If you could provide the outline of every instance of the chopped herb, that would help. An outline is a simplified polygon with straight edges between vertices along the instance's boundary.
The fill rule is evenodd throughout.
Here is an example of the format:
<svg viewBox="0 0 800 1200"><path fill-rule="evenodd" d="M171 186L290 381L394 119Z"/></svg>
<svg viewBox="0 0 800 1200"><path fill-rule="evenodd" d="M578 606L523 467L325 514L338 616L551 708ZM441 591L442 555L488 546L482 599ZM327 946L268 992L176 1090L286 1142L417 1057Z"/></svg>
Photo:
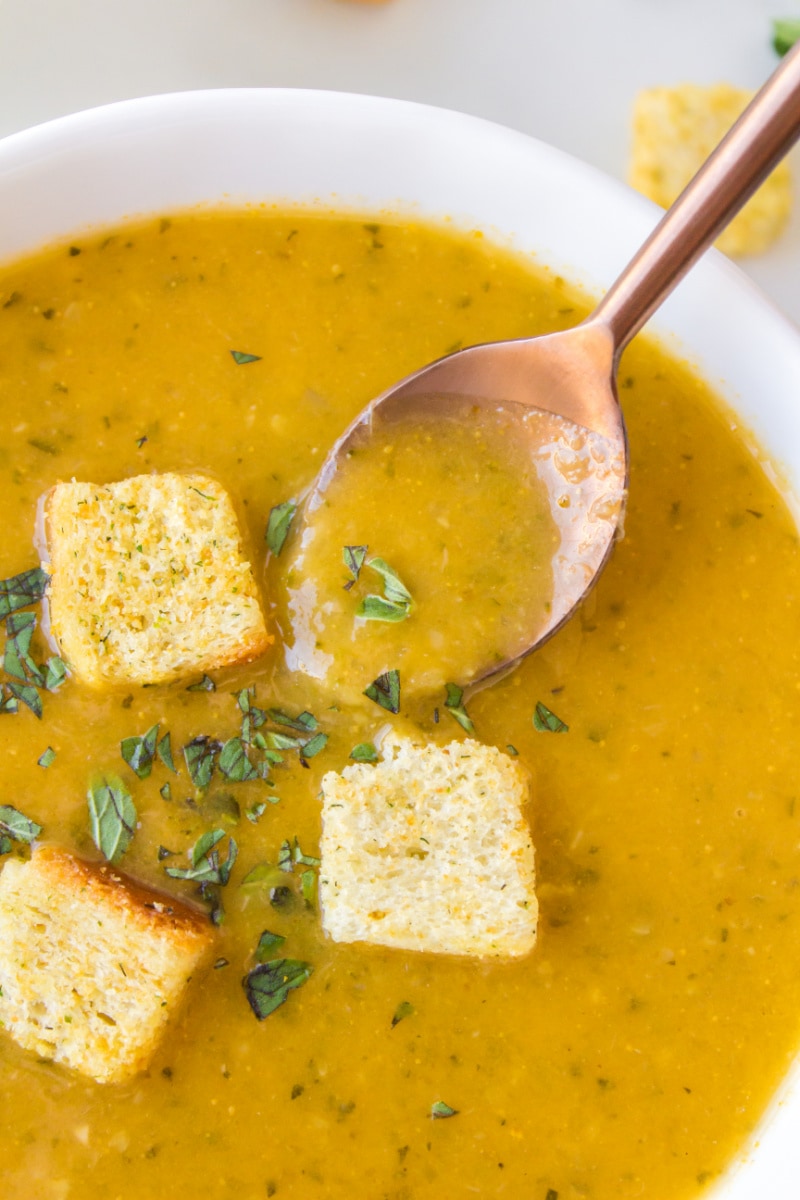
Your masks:
<svg viewBox="0 0 800 1200"><path fill-rule="evenodd" d="M357 762L370 763L375 763L378 759L378 754L374 745L368 741L364 743L360 743L354 747L349 756L353 760Z"/></svg>
<svg viewBox="0 0 800 1200"><path fill-rule="evenodd" d="M42 831L42 827L11 806L5 805L0 805L0 834L14 840L30 844Z"/></svg>
<svg viewBox="0 0 800 1200"><path fill-rule="evenodd" d="M366 565L381 576L384 582L384 594L387 600L408 605L412 602L412 596L400 579L397 573L382 558L374 557Z"/></svg>
<svg viewBox="0 0 800 1200"><path fill-rule="evenodd" d="M136 445L138 449L141 449L148 440L148 437L145 435L136 438Z"/></svg>
<svg viewBox="0 0 800 1200"><path fill-rule="evenodd" d="M253 867L242 880L240 886L249 889L282 885L283 877L279 869L275 864L267 863L261 863Z"/></svg>
<svg viewBox="0 0 800 1200"><path fill-rule="evenodd" d="M302 986L309 978L313 969L309 963L288 959L277 959L269 962L257 964L244 978L242 982L250 1005L256 1017L262 1021L287 1000L290 991Z"/></svg>
<svg viewBox="0 0 800 1200"><path fill-rule="evenodd" d="M278 866L281 871L286 872L292 872L293 868L292 850L288 840L284 840L279 849L278 858Z"/></svg>
<svg viewBox="0 0 800 1200"><path fill-rule="evenodd" d="M323 750L328 740L328 735L322 732L318 732L301 746L301 756L305 759L309 759L315 757L319 752Z"/></svg>
<svg viewBox="0 0 800 1200"><path fill-rule="evenodd" d="M88 796L91 835L97 847L109 862L115 862L126 852L134 834L137 820L137 812L130 794L122 781L115 776L107 776L90 785Z"/></svg>
<svg viewBox="0 0 800 1200"><path fill-rule="evenodd" d="M37 619L33 612L16 612L8 615L6 622L7 640L4 653L3 668L7 674L24 683L30 681L39 686L44 686L44 676L41 669L35 662L30 653L30 646Z"/></svg>
<svg viewBox="0 0 800 1200"><path fill-rule="evenodd" d="M162 845L159 845L157 853L158 861L162 861L167 858L175 856L177 852L168 849Z"/></svg>
<svg viewBox="0 0 800 1200"><path fill-rule="evenodd" d="M298 717L294 718L282 710L271 707L268 711L268 716L273 723L285 726L294 729L299 732L312 732L316 730L318 726L318 722L310 712L304 711Z"/></svg>
<svg viewBox="0 0 800 1200"><path fill-rule="evenodd" d="M0 582L0 620L5 620L9 615L17 610L38 603L43 597L50 577L43 571L41 567L37 567Z"/></svg>
<svg viewBox="0 0 800 1200"><path fill-rule="evenodd" d="M364 545L343 546L342 554L344 563L350 573L351 577L344 586L346 590L350 590L359 577L362 568L368 551L368 546Z"/></svg>
<svg viewBox="0 0 800 1200"><path fill-rule="evenodd" d="M541 702L537 702L533 717L533 723L536 730L542 732L565 733L570 727L546 706Z"/></svg>
<svg viewBox="0 0 800 1200"><path fill-rule="evenodd" d="M177 774L178 772L174 762L171 745L171 737L168 730L157 744L157 754L162 763L171 771Z"/></svg>
<svg viewBox="0 0 800 1200"><path fill-rule="evenodd" d="M233 837L229 837L227 857L223 862L216 847L227 834L221 828L205 832L189 852L190 868L165 868L167 875L174 878L194 881L200 884L204 897L209 898L206 888L210 885L226 886L238 854L238 846Z"/></svg>
<svg viewBox="0 0 800 1200"><path fill-rule="evenodd" d="M9 693L7 694L4 686L0 685L0 713L17 714L19 707L19 703L17 697Z"/></svg>
<svg viewBox="0 0 800 1200"><path fill-rule="evenodd" d="M67 669L62 659L57 656L51 656L45 665L44 686L50 692L57 690L64 682L67 676Z"/></svg>
<svg viewBox="0 0 800 1200"><path fill-rule="evenodd" d="M511 744L507 744L506 749L510 756L514 757L518 756L518 751L515 746Z"/></svg>
<svg viewBox="0 0 800 1200"><path fill-rule="evenodd" d="M269 549L274 556L279 556L286 540L293 519L297 509L297 503L290 500L273 507L270 511L265 538Z"/></svg>
<svg viewBox="0 0 800 1200"><path fill-rule="evenodd" d="M56 757L56 752L49 746L36 762L41 768L47 768L52 764Z"/></svg>
<svg viewBox="0 0 800 1200"><path fill-rule="evenodd" d="M214 692L216 689L216 683L205 673L201 680L189 685L185 690L189 692L198 692L202 691L209 692Z"/></svg>
<svg viewBox="0 0 800 1200"><path fill-rule="evenodd" d="M235 350L230 351L232 357L237 365L244 365L255 362L261 361L261 356Z"/></svg>
<svg viewBox="0 0 800 1200"><path fill-rule="evenodd" d="M143 735L137 735L123 739L120 745L122 758L141 780L149 777L156 752L159 729L159 725L155 724Z"/></svg>
<svg viewBox="0 0 800 1200"><path fill-rule="evenodd" d="M365 689L363 694L388 711L394 714L400 713L400 676L398 670L393 669L380 675Z"/></svg>
<svg viewBox="0 0 800 1200"><path fill-rule="evenodd" d="M416 1010L410 1002L406 1001L402 1001L396 1009L391 1021L391 1027L393 1028L403 1020L408 1017L414 1014Z"/></svg>
<svg viewBox="0 0 800 1200"><path fill-rule="evenodd" d="M301 873L301 893L303 898L308 906L313 906L316 893L317 876L313 870L307 870Z"/></svg>
<svg viewBox="0 0 800 1200"><path fill-rule="evenodd" d="M10 838L5 835L0 835L0 856L8 854L12 848L12 842ZM2 996L2 989L0 989L0 996Z"/></svg>
<svg viewBox="0 0 800 1200"><path fill-rule="evenodd" d="M467 733L474 734L474 725L467 713L463 700L463 689L454 683L445 683L446 690L445 707L450 714L461 726Z"/></svg>
<svg viewBox="0 0 800 1200"><path fill-rule="evenodd" d="M374 594L368 594L360 603L356 615L366 620L375 620L390 623L398 623L406 619L410 614L409 604L389 600Z"/></svg>
<svg viewBox="0 0 800 1200"><path fill-rule="evenodd" d="M251 823L256 824L265 811L267 806L265 802L258 802L246 811L246 817Z"/></svg>
<svg viewBox="0 0 800 1200"><path fill-rule="evenodd" d="M442 1101L437 1101L432 1104L430 1114L432 1119L446 1119L458 1115L458 1111Z"/></svg>
<svg viewBox="0 0 800 1200"><path fill-rule="evenodd" d="M296 737L279 732L270 731L268 735L269 743L270 747L274 750L284 750L301 749L303 745L302 740Z"/></svg>
<svg viewBox="0 0 800 1200"><path fill-rule="evenodd" d="M227 778L235 782L251 781L259 778L259 773L247 756L245 745L240 737L234 737L225 742L220 751L218 763L221 773Z"/></svg>
<svg viewBox="0 0 800 1200"><path fill-rule="evenodd" d="M785 18L773 20L773 46L776 52L781 56L785 55L800 38L800 18Z"/></svg>
<svg viewBox="0 0 800 1200"><path fill-rule="evenodd" d="M160 789L160 794L162 798L166 801L171 801L172 797L171 792L171 785L168 781Z"/></svg>
<svg viewBox="0 0 800 1200"><path fill-rule="evenodd" d="M216 756L221 748L220 743L205 735L199 735L182 748L184 757L191 780L196 788L202 790L208 786L214 771Z"/></svg>
<svg viewBox="0 0 800 1200"><path fill-rule="evenodd" d="M38 719L42 719L43 711L42 702L39 693L35 687L31 685L25 685L12 682L8 684L8 691L19 701L25 704L35 714ZM5 711L12 711L9 707Z"/></svg>
<svg viewBox="0 0 800 1200"><path fill-rule="evenodd" d="M309 866L320 866L320 858L304 854L301 848L297 837L295 837L292 852L292 858L294 863Z"/></svg>
<svg viewBox="0 0 800 1200"><path fill-rule="evenodd" d="M261 934L255 952L255 956L259 962L264 962L270 951L276 949L285 943L286 939L285 936L274 933L268 930L264 930Z"/></svg>

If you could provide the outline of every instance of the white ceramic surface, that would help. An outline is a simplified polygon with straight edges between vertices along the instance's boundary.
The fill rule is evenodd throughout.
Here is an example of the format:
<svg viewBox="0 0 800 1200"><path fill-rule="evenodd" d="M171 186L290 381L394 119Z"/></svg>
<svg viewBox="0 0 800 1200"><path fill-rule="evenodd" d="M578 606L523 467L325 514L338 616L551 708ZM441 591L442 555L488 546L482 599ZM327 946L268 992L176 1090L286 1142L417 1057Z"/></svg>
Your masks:
<svg viewBox="0 0 800 1200"><path fill-rule="evenodd" d="M596 294L606 287L655 222L656 210L625 187L563 153L523 135L471 117L409 103L336 93L244 89L180 94L126 102L61 119L0 141L0 260L123 218L208 203L234 204L285 201L374 212L383 209L452 220L466 227L479 227L567 275ZM696 361L759 440L794 495L800 493L800 335L728 261L712 251L666 305L654 325L663 338ZM787 1086L764 1124L758 1144L715 1191L716 1200L797 1199L800 1176L800 1092Z"/></svg>

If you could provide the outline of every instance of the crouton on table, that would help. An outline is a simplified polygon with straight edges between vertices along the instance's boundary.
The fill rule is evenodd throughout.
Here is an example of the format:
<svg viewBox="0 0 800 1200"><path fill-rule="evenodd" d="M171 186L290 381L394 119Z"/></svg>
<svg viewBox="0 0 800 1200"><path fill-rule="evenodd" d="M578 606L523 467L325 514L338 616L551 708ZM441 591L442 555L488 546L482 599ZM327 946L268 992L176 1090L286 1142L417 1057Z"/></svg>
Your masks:
<svg viewBox="0 0 800 1200"><path fill-rule="evenodd" d="M673 202L748 104L754 93L722 83L709 87L687 84L675 87L658 87L640 92L635 101L633 119L633 141L629 175L629 183L647 197L666 208ZM716 241L718 248L733 257L763 252L779 236L787 222L791 207L791 179L789 165L782 161Z"/></svg>
<svg viewBox="0 0 800 1200"><path fill-rule="evenodd" d="M97 688L109 685L160 683L260 657L272 640L267 633L251 566L246 559L234 509L228 494L216 480L200 475L172 474L138 476L106 485L75 482L57 484L46 497L44 507L50 584L48 594L51 630L68 665L79 679Z"/></svg>
<svg viewBox="0 0 800 1200"><path fill-rule="evenodd" d="M0 873L0 1025L23 1047L105 1083L122 1081L145 1068L183 995L190 977L199 969L213 944L214 934L206 916L185 905L123 879L112 866L88 864L56 848L41 845L28 862L10 859Z"/></svg>
<svg viewBox="0 0 800 1200"><path fill-rule="evenodd" d="M406 949L479 956L516 956L526 954L535 944L538 909L535 893L534 850L522 808L530 795L527 774L519 762L493 748L471 740L446 745L417 745L409 739L384 739L380 763L347 766L341 774L330 772L323 777L323 830L321 839L320 894L323 927L336 942L364 941Z"/></svg>

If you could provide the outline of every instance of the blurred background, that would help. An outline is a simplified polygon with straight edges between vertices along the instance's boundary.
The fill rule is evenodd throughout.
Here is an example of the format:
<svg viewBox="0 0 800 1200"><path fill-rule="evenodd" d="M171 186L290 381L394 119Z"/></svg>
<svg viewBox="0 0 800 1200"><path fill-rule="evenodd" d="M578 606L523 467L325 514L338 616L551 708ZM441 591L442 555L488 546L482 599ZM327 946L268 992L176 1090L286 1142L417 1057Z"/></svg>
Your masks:
<svg viewBox="0 0 800 1200"><path fill-rule="evenodd" d="M511 126L557 146L622 179L627 175L632 103L639 90L659 85L728 83L756 89L779 61L771 45L773 18L800 18L800 0L372 0L0 0L0 136L83 108L140 95L199 88L258 86L318 88L377 94L453 108ZM787 230L766 253L739 263L788 317L800 324L800 215L797 201ZM800 190L800 155L792 159L796 191Z"/></svg>

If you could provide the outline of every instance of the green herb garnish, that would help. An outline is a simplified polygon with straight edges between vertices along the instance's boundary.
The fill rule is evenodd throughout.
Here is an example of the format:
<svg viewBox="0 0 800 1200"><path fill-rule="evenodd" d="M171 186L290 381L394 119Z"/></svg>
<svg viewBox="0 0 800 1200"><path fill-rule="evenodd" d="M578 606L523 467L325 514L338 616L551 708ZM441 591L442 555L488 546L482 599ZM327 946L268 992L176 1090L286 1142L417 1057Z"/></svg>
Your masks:
<svg viewBox="0 0 800 1200"><path fill-rule="evenodd" d="M267 806L265 802L261 801L253 805L248 809L247 809L245 814L247 818L251 823L256 824L265 811Z"/></svg>
<svg viewBox="0 0 800 1200"><path fill-rule="evenodd" d="M0 580L0 621L4 620L15 611L35 604L42 600L50 577L43 571L41 567L37 567L5 580Z"/></svg>
<svg viewBox="0 0 800 1200"><path fill-rule="evenodd" d="M537 702L533 716L533 723L536 730L542 732L564 733L568 731L569 726L547 707L541 702Z"/></svg>
<svg viewBox="0 0 800 1200"><path fill-rule="evenodd" d="M260 962L264 962L270 951L278 948L286 942L285 936L274 933L268 930L264 930L261 934L255 952L256 959Z"/></svg>
<svg viewBox="0 0 800 1200"><path fill-rule="evenodd" d="M230 352L234 362L238 365L244 365L255 362L261 361L261 356L235 350L231 350Z"/></svg>
<svg viewBox="0 0 800 1200"><path fill-rule="evenodd" d="M380 675L364 690L363 694L388 711L394 714L400 713L400 676L398 670L393 669Z"/></svg>
<svg viewBox="0 0 800 1200"><path fill-rule="evenodd" d="M317 878L316 873L312 870L307 870L301 873L301 893L303 898L308 906L313 906L316 894Z"/></svg>
<svg viewBox="0 0 800 1200"><path fill-rule="evenodd" d="M466 710L463 700L464 689L453 683L446 683L446 697L444 703L445 707L450 714L461 726L467 733L474 734L474 725Z"/></svg>
<svg viewBox="0 0 800 1200"><path fill-rule="evenodd" d="M14 698L27 706L34 714L40 720L43 714L43 708L41 698L36 687L28 684L21 684L14 682L8 683L8 690ZM14 711L7 707L5 711Z"/></svg>
<svg viewBox="0 0 800 1200"><path fill-rule="evenodd" d="M368 551L368 546L364 545L343 546L342 555L344 564L350 573L351 577L344 585L345 590L350 590L359 577L362 568Z"/></svg>
<svg viewBox="0 0 800 1200"><path fill-rule="evenodd" d="M262 1021L287 1000L290 991L302 986L309 978L313 969L310 964L293 959L277 959L269 962L257 964L244 978L242 982L250 1005L256 1017Z"/></svg>
<svg viewBox="0 0 800 1200"><path fill-rule="evenodd" d="M215 768L216 756L221 748L221 744L206 735L199 735L182 748L188 771L193 784L197 789L202 790L208 787Z"/></svg>
<svg viewBox="0 0 800 1200"><path fill-rule="evenodd" d="M8 616L6 622L7 640L4 653L3 668L8 675L25 683L31 681L40 687L44 686L44 676L41 669L35 662L30 653L30 646L37 619L33 612L15 612Z"/></svg>
<svg viewBox="0 0 800 1200"><path fill-rule="evenodd" d="M271 708L266 711L269 719L274 723L294 729L299 732L314 732L318 726L317 720L310 712L304 711L295 719L281 709Z"/></svg>
<svg viewBox="0 0 800 1200"><path fill-rule="evenodd" d="M430 1115L432 1119L446 1119L458 1115L458 1111L442 1101L437 1101L432 1104Z"/></svg>
<svg viewBox="0 0 800 1200"><path fill-rule="evenodd" d="M773 20L773 46L776 52L781 56L785 55L800 38L800 18L785 18Z"/></svg>
<svg viewBox="0 0 800 1200"><path fill-rule="evenodd" d="M295 836L292 851L292 859L295 864L299 864L316 867L320 865L320 858L318 857L304 854L297 838Z"/></svg>
<svg viewBox="0 0 800 1200"><path fill-rule="evenodd" d="M315 757L326 746L328 739L328 735L322 732L318 732L302 745L301 750L301 758L308 759Z"/></svg>
<svg viewBox="0 0 800 1200"><path fill-rule="evenodd" d="M178 772L175 766L172 751L170 734L168 730L157 744L157 754L162 763L171 771L177 774Z"/></svg>
<svg viewBox="0 0 800 1200"><path fill-rule="evenodd" d="M360 743L354 747L349 756L354 762L369 763L373 763L378 761L378 754L375 747L372 743L367 742Z"/></svg>
<svg viewBox="0 0 800 1200"><path fill-rule="evenodd" d="M292 849L288 840L284 840L279 849L278 856L278 868L284 872L291 873L293 869Z"/></svg>
<svg viewBox="0 0 800 1200"><path fill-rule="evenodd" d="M56 757L56 753L50 746L46 749L37 761L37 765L43 768L47 768L52 764Z"/></svg>
<svg viewBox="0 0 800 1200"><path fill-rule="evenodd" d="M90 785L88 796L91 835L97 847L109 862L116 862L127 850L134 835L137 819L137 812L130 794L124 784L118 777L112 775L101 779Z"/></svg>
<svg viewBox="0 0 800 1200"><path fill-rule="evenodd" d="M204 674L200 680L188 686L185 690L189 692L198 692L202 691L209 692L214 692L216 689L216 684L208 674Z"/></svg>
<svg viewBox="0 0 800 1200"><path fill-rule="evenodd" d="M402 1001L396 1009L391 1021L391 1027L393 1028L403 1020L408 1017L414 1014L416 1010L410 1002L406 1001Z"/></svg>
<svg viewBox="0 0 800 1200"><path fill-rule="evenodd" d="M286 540L293 519L297 509L296 501L288 500L272 508L269 515L265 538L269 549L274 556L279 556Z"/></svg>
<svg viewBox="0 0 800 1200"><path fill-rule="evenodd" d="M377 557L370 560L366 565L380 575L384 583L384 596L369 594L362 601L357 611L358 616L368 620L377 620L389 622L399 622L407 618L410 614L412 598L410 593L394 570L382 559Z"/></svg>
<svg viewBox="0 0 800 1200"><path fill-rule="evenodd" d="M239 737L234 737L225 742L220 751L218 763L221 773L227 778L235 782L245 782L260 778L258 771L249 760L243 740Z"/></svg>
<svg viewBox="0 0 800 1200"><path fill-rule="evenodd" d="M0 805L0 834L15 841L19 841L29 844L42 832L42 827L11 806L5 805Z"/></svg>
<svg viewBox="0 0 800 1200"><path fill-rule="evenodd" d="M120 745L122 758L131 768L140 779L147 779L151 773L158 740L159 725L155 724L143 735L137 735L123 739Z"/></svg>
<svg viewBox="0 0 800 1200"><path fill-rule="evenodd" d="M226 886L238 854L238 846L233 837L229 837L227 856L225 860L221 860L217 847L226 835L226 830L214 829L203 834L188 853L191 865L187 868L169 867L165 869L167 875L174 878L194 881L200 884L203 895L207 897L205 889L208 885Z"/></svg>

